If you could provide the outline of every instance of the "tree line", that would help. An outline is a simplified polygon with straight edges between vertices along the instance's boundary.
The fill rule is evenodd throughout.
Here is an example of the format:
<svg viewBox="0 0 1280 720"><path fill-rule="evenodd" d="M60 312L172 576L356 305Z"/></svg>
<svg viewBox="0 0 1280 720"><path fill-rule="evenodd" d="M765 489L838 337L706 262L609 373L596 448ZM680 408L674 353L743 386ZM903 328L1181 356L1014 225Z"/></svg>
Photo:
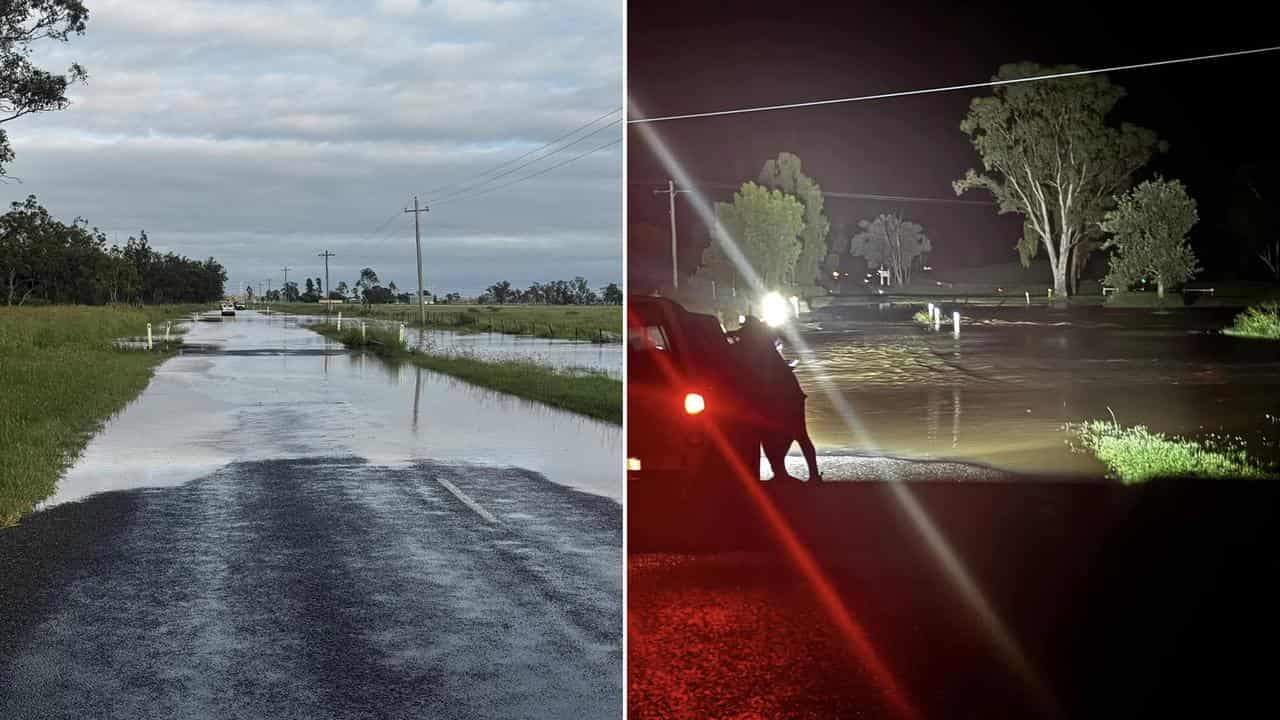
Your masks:
<svg viewBox="0 0 1280 720"><path fill-rule="evenodd" d="M1092 257L1102 254L1108 266L1104 283L1123 291L1145 281L1159 292L1192 279L1201 270L1187 238L1198 219L1196 204L1181 181L1156 177L1140 178L1153 157L1169 148L1154 131L1115 119L1113 110L1126 92L1102 74L996 86L989 96L975 98L960 125L981 160L981 170L971 170L952 184L957 195L976 189L989 191L999 212L1022 215L1024 231L1014 247L1024 267L1042 255L1048 262L1055 297L1065 298L1077 292L1080 278ZM864 258L870 268L885 266L895 285L908 285L934 247L923 226L893 212L862 220L839 252L832 252L820 185L803 173L800 158L785 152L766 162L756 180L743 183L730 201L715 203L715 225L696 274L721 297L759 282L768 287L791 287L808 296L822 291L844 253ZM1280 194L1255 167L1241 170L1226 225L1241 243L1242 253L1270 276L1280 279L1280 218L1270 201ZM993 79L1003 81L1075 71L1077 66L1003 65Z"/></svg>
<svg viewBox="0 0 1280 720"><path fill-rule="evenodd" d="M526 289L522 290L511 285L509 281L501 281L490 286L486 290L476 301L481 304L538 304L561 305L591 305L598 304L621 305L623 297L622 289L614 282L600 289L598 294L590 287L588 282L583 276L577 276L572 281L558 280L542 283L534 282Z"/></svg>
<svg viewBox="0 0 1280 720"><path fill-rule="evenodd" d="M32 302L85 304L130 303L194 303L215 301L223 297L226 271L213 257L202 261L154 250L145 231L130 239L122 246L109 244L104 234L78 218L68 224L55 219L30 195L24 202L11 204L11 209L0 218L0 282L6 305L21 305Z"/></svg>
<svg viewBox="0 0 1280 720"><path fill-rule="evenodd" d="M425 294L435 304L460 304L467 302L482 304L539 304L562 305L621 304L623 299L622 289L615 283L611 283L596 293L584 277L579 276L570 281L559 280L542 283L535 282L523 290L504 280L490 286L476 298L465 298L459 293L433 294L429 291ZM368 267L361 269L359 279L349 284L341 280L335 288L327 293L331 300L357 300L365 304L412 303L412 294L400 291L393 280L384 287L375 270ZM320 278L313 280L306 278L304 291L294 282L290 282L282 289L269 291L267 300L297 302L319 302L324 291Z"/></svg>

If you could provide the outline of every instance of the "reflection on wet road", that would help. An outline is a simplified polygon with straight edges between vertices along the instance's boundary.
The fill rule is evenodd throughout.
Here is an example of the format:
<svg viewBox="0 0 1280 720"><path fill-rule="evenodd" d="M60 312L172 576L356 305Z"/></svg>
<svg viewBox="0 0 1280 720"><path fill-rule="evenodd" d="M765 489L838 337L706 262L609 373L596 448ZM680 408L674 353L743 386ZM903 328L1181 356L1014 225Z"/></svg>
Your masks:
<svg viewBox="0 0 1280 720"><path fill-rule="evenodd" d="M351 355L291 321L243 313L235 321L195 324L187 341L204 348L167 361L145 393L96 438L45 508L0 536L0 717L338 717L602 717L621 713L621 524L620 430L479 389L427 372Z"/></svg>
<svg viewBox="0 0 1280 720"><path fill-rule="evenodd" d="M1145 424L1158 431L1184 434L1227 433L1254 440L1280 408L1280 345L1223 336L1215 331L1229 324L1234 311L1209 309L1167 313L1090 308L1055 311L1043 309L958 307L964 319L960 336L921 330L910 320L911 308L827 310L814 316L822 329L803 334L814 353L802 359L797 371L809 394L809 427L820 452L832 456L876 451L903 457L949 459L976 462L1015 472L1101 474L1104 469L1089 456L1068 451L1063 423L1115 416L1123 424ZM850 432L833 402L820 390L822 377L851 405L865 433Z"/></svg>

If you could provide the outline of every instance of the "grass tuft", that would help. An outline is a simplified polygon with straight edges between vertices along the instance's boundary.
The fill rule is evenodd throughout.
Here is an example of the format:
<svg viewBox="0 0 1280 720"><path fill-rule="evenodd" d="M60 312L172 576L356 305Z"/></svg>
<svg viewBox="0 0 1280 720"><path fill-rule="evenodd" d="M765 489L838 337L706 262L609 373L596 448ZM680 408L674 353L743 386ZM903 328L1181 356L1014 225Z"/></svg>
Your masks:
<svg viewBox="0 0 1280 720"><path fill-rule="evenodd" d="M1080 444L1067 440L1073 451L1093 453L1108 468L1110 475L1126 484L1135 484L1162 477L1191 477L1217 479L1277 479L1276 469L1267 467L1250 457L1241 440L1230 438L1213 438L1203 441L1172 437L1152 431L1141 425L1125 427L1113 421L1094 420L1081 423L1069 423L1065 429L1073 434Z"/></svg>
<svg viewBox="0 0 1280 720"><path fill-rule="evenodd" d="M1280 302L1270 301L1250 307L1236 317L1233 326L1224 330L1225 334L1242 337L1276 340L1280 340Z"/></svg>

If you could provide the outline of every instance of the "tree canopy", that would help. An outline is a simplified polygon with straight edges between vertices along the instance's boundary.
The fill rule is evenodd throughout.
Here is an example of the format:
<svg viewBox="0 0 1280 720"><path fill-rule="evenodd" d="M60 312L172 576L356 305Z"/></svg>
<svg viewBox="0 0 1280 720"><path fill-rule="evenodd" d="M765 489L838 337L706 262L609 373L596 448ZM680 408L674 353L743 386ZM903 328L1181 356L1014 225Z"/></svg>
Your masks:
<svg viewBox="0 0 1280 720"><path fill-rule="evenodd" d="M732 260L734 247L739 252L752 272L768 287L775 287L791 281L802 249L800 236L805 227L804 220L805 207L791 195L747 181L735 195L732 203L716 203L717 231L713 236L711 245L704 251L702 271L716 281L746 288L750 286L747 273Z"/></svg>
<svg viewBox="0 0 1280 720"><path fill-rule="evenodd" d="M971 170L953 184L957 195L974 188L984 188L994 195L1001 213L1016 212L1025 216L1025 233L1017 246L1024 266L1043 248L1048 256L1056 293L1064 297L1068 294L1068 273L1074 281L1082 270L1089 251L1097 245L1098 225L1114 196L1130 187L1132 175L1147 163L1155 152L1166 148L1153 131L1126 123L1116 126L1108 123L1108 116L1125 92L1101 74L997 86L991 96L975 98L961 126L982 159L984 173ZM1008 80L1078 70L1076 66L1043 67L1033 62L1003 65L993 80Z"/></svg>
<svg viewBox="0 0 1280 720"><path fill-rule="evenodd" d="M72 64L64 74L52 73L31 62L32 44L44 40L67 42L72 35L83 34L88 17L88 11L80 0L4 0L0 5L0 125L29 114L64 109L70 104L65 92L71 84L84 80L88 75L80 64ZM0 177L5 174L4 166L15 158L5 129L0 128Z"/></svg>
<svg viewBox="0 0 1280 720"><path fill-rule="evenodd" d="M1155 280L1159 297L1164 298L1165 287L1188 281L1200 270L1195 256L1187 241L1187 234L1199 219L1196 204L1180 181L1157 179L1143 183L1119 198L1115 209L1107 212L1101 226L1102 230L1110 235L1103 247L1117 251L1112 256L1105 282L1123 291L1142 279L1150 278Z"/></svg>
<svg viewBox="0 0 1280 720"><path fill-rule="evenodd" d="M794 196L804 207L804 227L800 235L800 252L795 264L795 283L803 288L812 288L818 284L822 265L828 253L828 238L830 224L824 213L824 197L818 184L803 173L800 157L783 151L776 159L769 159L762 168L759 178L759 184Z"/></svg>
<svg viewBox="0 0 1280 720"><path fill-rule="evenodd" d="M902 286L909 283L913 270L922 263L926 254L932 251L931 241L925 236L923 227L916 223L904 220L896 214L881 214L874 220L859 221L860 232L851 237L849 254L864 257L869 268L884 266L889 270L896 285Z"/></svg>

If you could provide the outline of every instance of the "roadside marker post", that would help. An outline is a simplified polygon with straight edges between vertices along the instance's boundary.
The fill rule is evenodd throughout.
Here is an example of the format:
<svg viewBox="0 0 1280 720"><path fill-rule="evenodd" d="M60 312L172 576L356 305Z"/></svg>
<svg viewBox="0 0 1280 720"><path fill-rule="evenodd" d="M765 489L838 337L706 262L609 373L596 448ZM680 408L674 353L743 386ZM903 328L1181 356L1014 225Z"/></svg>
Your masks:
<svg viewBox="0 0 1280 720"><path fill-rule="evenodd" d="M360 324L362 344L366 341L366 328L365 321L362 320Z"/></svg>
<svg viewBox="0 0 1280 720"><path fill-rule="evenodd" d="M953 311L953 331L954 335L958 337L960 330L960 313L957 311Z"/></svg>
<svg viewBox="0 0 1280 720"><path fill-rule="evenodd" d="M152 324L147 322L147 349L149 350L153 349Z"/></svg>
<svg viewBox="0 0 1280 720"><path fill-rule="evenodd" d="M939 307L935 307L934 312L934 331L940 331L941 314L941 310Z"/></svg>
<svg viewBox="0 0 1280 720"><path fill-rule="evenodd" d="M170 335L172 322L166 322L165 339L165 343L170 341Z"/></svg>
<svg viewBox="0 0 1280 720"><path fill-rule="evenodd" d="M398 337L399 343L403 345L405 338L405 325L403 322L399 324L399 335Z"/></svg>
<svg viewBox="0 0 1280 720"><path fill-rule="evenodd" d="M1026 300L1026 305L1030 307L1030 300L1029 291L1024 291L1024 293Z"/></svg>
<svg viewBox="0 0 1280 720"><path fill-rule="evenodd" d="M341 332L342 324L342 314L340 310L337 319L337 330Z"/></svg>

